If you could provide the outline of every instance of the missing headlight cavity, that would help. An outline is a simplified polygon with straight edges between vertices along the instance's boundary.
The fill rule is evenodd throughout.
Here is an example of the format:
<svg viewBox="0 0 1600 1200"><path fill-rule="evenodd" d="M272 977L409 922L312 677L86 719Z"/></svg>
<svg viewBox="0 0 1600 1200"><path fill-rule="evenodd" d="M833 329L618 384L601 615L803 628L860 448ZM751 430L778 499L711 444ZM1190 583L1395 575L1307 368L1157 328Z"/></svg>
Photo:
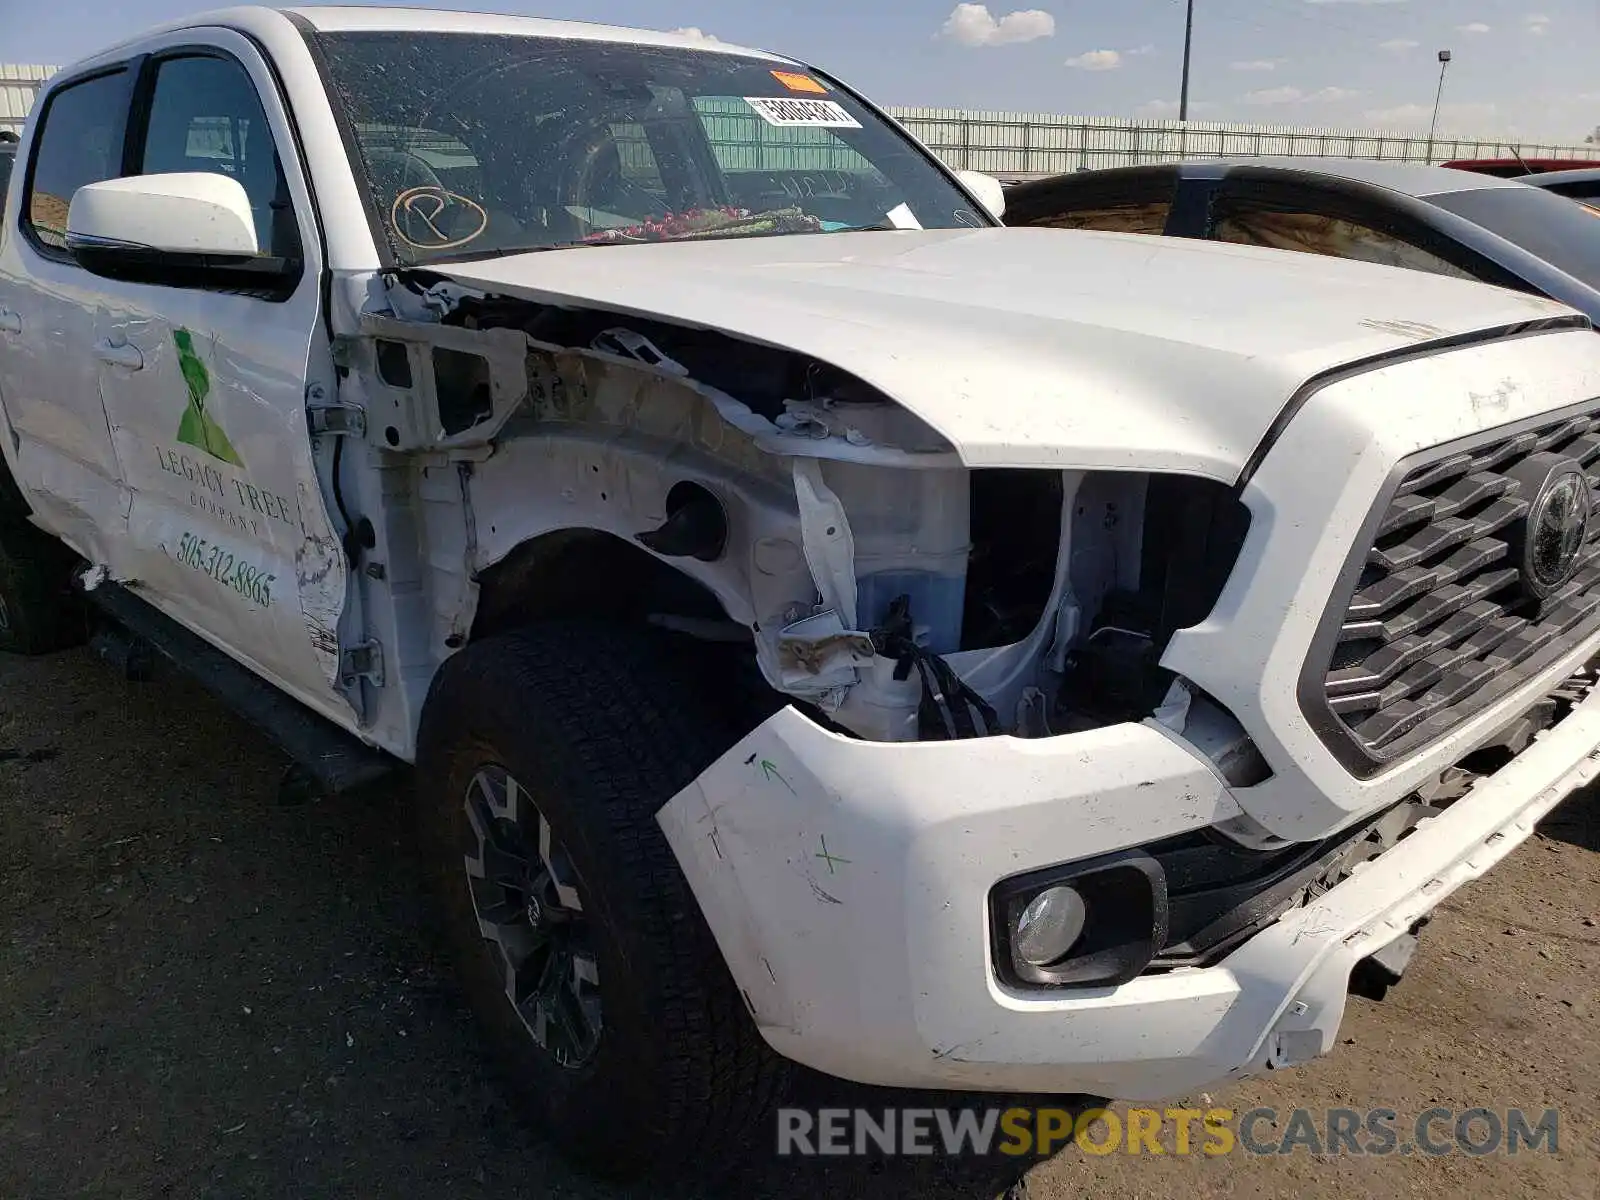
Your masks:
<svg viewBox="0 0 1600 1200"><path fill-rule="evenodd" d="M971 551L967 568L961 644L964 649L1003 646L1025 638L1042 619L1054 586L1061 535L1063 480L1060 472L1010 469L982 469L971 471Z"/></svg>
<svg viewBox="0 0 1600 1200"><path fill-rule="evenodd" d="M446 436L457 434L493 415L489 361L482 356L436 345L432 350L438 409L442 430Z"/></svg>
<svg viewBox="0 0 1600 1200"><path fill-rule="evenodd" d="M1097 473L1082 480L1072 507L1070 577L1085 620L1068 656L1051 728L1064 732L1146 717L1160 704L1173 679L1159 662L1175 632L1204 620L1215 605L1241 551L1249 521L1248 510L1220 483L1183 476L1137 476Z"/></svg>

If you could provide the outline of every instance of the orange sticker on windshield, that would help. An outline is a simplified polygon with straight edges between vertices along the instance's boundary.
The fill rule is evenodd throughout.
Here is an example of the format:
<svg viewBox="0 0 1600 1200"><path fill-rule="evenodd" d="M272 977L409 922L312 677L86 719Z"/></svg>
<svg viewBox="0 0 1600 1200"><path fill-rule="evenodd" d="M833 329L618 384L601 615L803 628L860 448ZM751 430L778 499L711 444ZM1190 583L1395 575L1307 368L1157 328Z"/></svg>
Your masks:
<svg viewBox="0 0 1600 1200"><path fill-rule="evenodd" d="M790 91L817 94L827 94L827 89L819 82L807 75L777 70L771 70L773 77Z"/></svg>

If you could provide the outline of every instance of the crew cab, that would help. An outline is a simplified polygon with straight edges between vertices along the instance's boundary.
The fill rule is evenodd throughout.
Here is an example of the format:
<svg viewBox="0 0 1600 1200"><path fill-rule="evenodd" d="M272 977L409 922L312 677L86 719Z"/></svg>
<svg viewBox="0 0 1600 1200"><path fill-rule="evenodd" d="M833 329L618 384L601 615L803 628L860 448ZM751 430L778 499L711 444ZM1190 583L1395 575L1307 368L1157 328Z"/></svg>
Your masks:
<svg viewBox="0 0 1600 1200"><path fill-rule="evenodd" d="M1430 910L1527 838L1539 816L1600 770L1600 518L1600 345L1584 316L1549 299L1454 278L1252 247L1002 226L994 181L956 174L838 78L796 59L688 37L530 19L377 8L235 9L161 27L59 72L26 125L0 237L0 436L6 472L0 577L9 646L38 651L84 636L159 649L247 713L330 789L412 764L420 827L468 994L510 1084L565 1148L612 1172L703 1166L766 1119L792 1063L875 1084L1144 1098L1178 1095L1330 1050L1351 988L1376 995L1398 978Z"/></svg>

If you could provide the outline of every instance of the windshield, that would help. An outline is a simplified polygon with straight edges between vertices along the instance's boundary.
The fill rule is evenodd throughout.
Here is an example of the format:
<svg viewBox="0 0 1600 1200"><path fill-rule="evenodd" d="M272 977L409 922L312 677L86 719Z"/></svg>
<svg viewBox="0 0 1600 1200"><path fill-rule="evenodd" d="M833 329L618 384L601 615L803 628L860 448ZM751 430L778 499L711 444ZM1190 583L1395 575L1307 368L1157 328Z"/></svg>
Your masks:
<svg viewBox="0 0 1600 1200"><path fill-rule="evenodd" d="M558 247L896 228L945 228L991 224L939 167L891 126L830 81L771 60L713 51L574 40L450 33L317 33L335 107L353 142L375 232L402 264Z"/></svg>
<svg viewBox="0 0 1600 1200"><path fill-rule="evenodd" d="M1429 196L1429 202L1476 223L1592 287L1600 289L1600 211L1539 188L1519 185Z"/></svg>

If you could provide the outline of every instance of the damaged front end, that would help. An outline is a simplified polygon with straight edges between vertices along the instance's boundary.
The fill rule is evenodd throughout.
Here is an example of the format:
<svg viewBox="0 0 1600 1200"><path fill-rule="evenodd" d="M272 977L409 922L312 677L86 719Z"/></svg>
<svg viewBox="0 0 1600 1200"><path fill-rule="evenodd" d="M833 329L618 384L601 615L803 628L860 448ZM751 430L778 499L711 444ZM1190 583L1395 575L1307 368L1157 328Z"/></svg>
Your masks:
<svg viewBox="0 0 1600 1200"><path fill-rule="evenodd" d="M1359 420L1329 390L1299 413L1244 489L1184 469L1153 470L1143 452L1087 461L1061 430L1000 465L972 465L986 403L1016 415L1007 395L984 400L976 366L960 434L863 379L873 361L858 355L851 370L782 345L607 307L513 297L412 270L387 277L383 313L368 311L341 345L340 422L361 430L378 489L362 502L382 523L357 539L369 588L386 588L406 621L392 675L426 681L460 645L554 615L623 616L699 640L683 671L685 704L711 693L731 715L726 750L653 812L756 1026L776 1052L821 1071L874 1084L1074 1092L1126 1099L1181 1094L1327 1050L1351 988L1377 995L1399 975L1419 924L1445 896L1507 851L1558 798L1600 772L1600 695L1587 675L1566 696L1521 698L1397 783L1380 779L1338 820L1294 823L1358 781L1307 780L1305 761L1271 740L1293 722L1262 719L1263 682L1308 660L1294 623L1315 623L1379 490L1347 469L1315 472L1335 431L1392 468L1417 448L1385 445L1387 411L1410 412L1423 445L1438 445L1438 379L1503 375L1517 342L1454 351L1502 369L1467 372L1446 354L1357 379ZM1575 332L1544 354L1589 355L1591 334ZM1036 914L1054 911L1054 940L1033 938ZM1043 414L1042 390L1020 407ZM1295 559L1322 553L1331 571Z"/></svg>
<svg viewBox="0 0 1600 1200"><path fill-rule="evenodd" d="M427 547L415 581L432 602L428 656L437 662L472 634L480 606L505 607L507 598L483 596L529 543L578 531L625 540L715 596L717 611L651 612L652 622L713 641L746 641L765 686L832 726L867 741L896 742L1072 732L1187 708L1189 693L1158 665L1168 638L1208 613L1240 552L1249 514L1223 484L1195 477L1129 471L968 468L946 439L908 409L848 373L790 350L632 315L494 296L415 269L386 278L389 313L366 312L337 349L346 376L332 421L357 422L388 471L420 470L414 513ZM1221 767L1239 782L1262 769L1236 725L1213 738ZM385 511L395 511L401 483L385 485Z"/></svg>

